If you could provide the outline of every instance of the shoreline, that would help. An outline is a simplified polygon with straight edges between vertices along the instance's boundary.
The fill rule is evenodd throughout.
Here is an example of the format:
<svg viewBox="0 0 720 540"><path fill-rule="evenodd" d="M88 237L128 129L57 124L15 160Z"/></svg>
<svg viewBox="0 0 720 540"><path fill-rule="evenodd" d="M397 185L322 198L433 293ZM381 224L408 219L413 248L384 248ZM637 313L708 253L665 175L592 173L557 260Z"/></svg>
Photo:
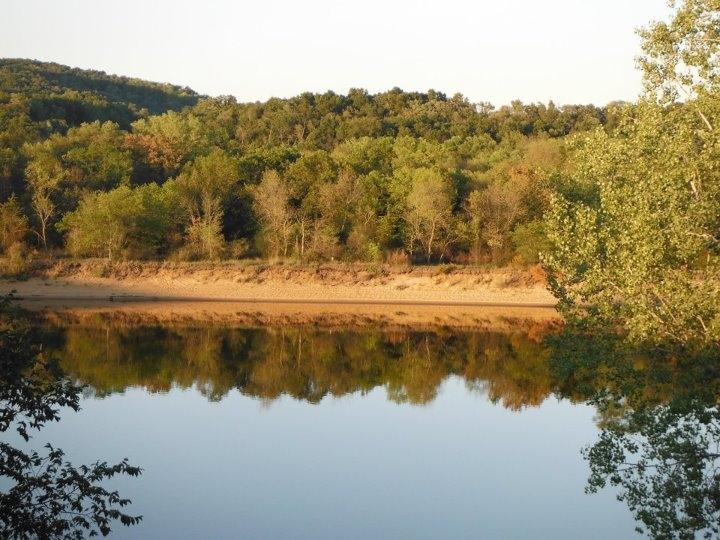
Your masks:
<svg viewBox="0 0 720 540"><path fill-rule="evenodd" d="M23 300L18 302L20 307L52 324L91 326L164 326L187 327L203 325L261 328L311 326L316 328L345 329L373 327L387 331L402 330L435 330L446 329L476 331L527 332L540 335L562 323L562 318L554 308L518 306L475 306L408 304L392 306L385 304L274 302L249 303L229 301L224 302L184 301L178 302L150 301L113 302L96 298L94 301Z"/></svg>
<svg viewBox="0 0 720 540"><path fill-rule="evenodd" d="M334 328L374 327L405 330L451 328L455 329L512 331L544 328L561 322L554 298L532 269L451 267L370 268L360 265L321 265L313 267L228 262L204 263L133 262L109 264L105 261L87 260L83 261L58 261L38 268L24 281L0 280L0 295L14 290L19 305L59 324L158 325L186 325L209 324L256 327L307 326Z"/></svg>
<svg viewBox="0 0 720 540"><path fill-rule="evenodd" d="M110 263L99 260L57 261L35 268L26 280L0 279L0 295L14 291L16 298L26 301L89 302L106 301L122 303L135 302L237 302L248 304L300 304L402 306L525 307L549 308L556 305L556 300L545 286L544 277L539 269L451 267L416 267L400 268L334 264L311 266L230 262L209 263L125 262Z"/></svg>
<svg viewBox="0 0 720 540"><path fill-rule="evenodd" d="M83 296L43 295L23 295L13 294L14 299L22 303L34 303L39 302L54 304L87 302L92 304L112 302L120 304L153 303L167 303L180 304L185 303L234 304L303 305L340 306L370 306L445 307L508 308L539 309L554 309L555 303L496 302L446 301L402 300L387 300L320 299L264 298L239 298L148 296L137 295Z"/></svg>

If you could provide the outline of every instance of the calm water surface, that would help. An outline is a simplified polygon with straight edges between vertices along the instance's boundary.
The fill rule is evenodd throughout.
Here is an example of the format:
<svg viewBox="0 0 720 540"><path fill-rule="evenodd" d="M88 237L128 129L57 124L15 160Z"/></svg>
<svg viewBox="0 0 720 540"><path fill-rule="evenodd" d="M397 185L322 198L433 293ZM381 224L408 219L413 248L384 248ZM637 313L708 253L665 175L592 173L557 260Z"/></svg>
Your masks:
<svg viewBox="0 0 720 540"><path fill-rule="evenodd" d="M50 425L34 436L34 443L50 442L64 449L74 463L127 458L145 469L140 479L119 479L114 485L133 502L130 512L144 515L143 524L129 529L115 524L113 536L120 538L636 538L633 516L610 488L592 496L584 494L589 469L580 449L596 442L599 430L596 408L581 401L557 397L555 376L545 346L522 330L509 334L486 332L384 332L380 330L326 331L314 328L236 329L213 327L123 327L111 324L48 326L46 344L68 372L89 385L80 413L67 412L59 424Z"/></svg>

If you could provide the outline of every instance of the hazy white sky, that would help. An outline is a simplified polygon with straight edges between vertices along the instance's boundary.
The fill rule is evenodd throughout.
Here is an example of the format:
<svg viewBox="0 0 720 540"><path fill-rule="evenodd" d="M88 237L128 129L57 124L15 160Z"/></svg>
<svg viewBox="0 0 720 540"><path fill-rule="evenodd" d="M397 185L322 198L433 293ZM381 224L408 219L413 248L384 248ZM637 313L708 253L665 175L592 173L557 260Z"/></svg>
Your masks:
<svg viewBox="0 0 720 540"><path fill-rule="evenodd" d="M163 82L185 85L209 95L232 94L242 101L292 96L307 90L345 92L353 86L376 92L398 86L406 90L437 89L450 95L460 91L474 101L489 101L498 105L512 100L602 104L615 99L634 99L641 88L634 61L640 47L634 29L669 13L665 0L444 0L440 1L348 0L175 1L127 0L1 0L0 5L0 56L38 59Z"/></svg>

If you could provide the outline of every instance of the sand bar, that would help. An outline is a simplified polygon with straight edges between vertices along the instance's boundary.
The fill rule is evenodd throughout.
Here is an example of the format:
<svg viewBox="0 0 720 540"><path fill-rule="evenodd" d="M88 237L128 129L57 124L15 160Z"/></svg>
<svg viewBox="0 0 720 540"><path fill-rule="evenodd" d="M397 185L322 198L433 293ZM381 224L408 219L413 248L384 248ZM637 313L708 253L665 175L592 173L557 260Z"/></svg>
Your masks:
<svg viewBox="0 0 720 540"><path fill-rule="evenodd" d="M528 271L500 269L486 270L463 268L441 269L424 267L401 270L378 269L349 265L298 267L278 265L249 265L226 263L117 263L113 265L93 260L77 262L62 262L38 269L26 280L0 280L0 295L14 290L16 295L27 300L120 301L195 301L200 302L223 301L250 303L355 304L399 305L422 304L426 305L548 307L555 306L555 300L541 280Z"/></svg>

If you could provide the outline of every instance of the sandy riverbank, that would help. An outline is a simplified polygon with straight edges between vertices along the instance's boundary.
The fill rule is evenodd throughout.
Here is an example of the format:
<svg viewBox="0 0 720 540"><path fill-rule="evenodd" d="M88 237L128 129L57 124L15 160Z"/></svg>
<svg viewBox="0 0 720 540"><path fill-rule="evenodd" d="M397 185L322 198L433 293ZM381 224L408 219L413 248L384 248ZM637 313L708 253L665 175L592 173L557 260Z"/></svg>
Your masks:
<svg viewBox="0 0 720 540"><path fill-rule="evenodd" d="M92 303L85 302L35 300L22 303L23 307L36 312L47 322L64 326L72 325L91 326L192 326L203 325L245 327L269 327L310 326L326 328L358 328L372 326L388 330L414 330L446 328L506 332L518 331L539 336L562 322L558 314L553 308L502 307L435 305L410 305L391 308L387 305L367 304L238 303L232 302L119 302L99 301Z"/></svg>
<svg viewBox="0 0 720 540"><path fill-rule="evenodd" d="M356 265L322 265L310 267L223 262L217 263L125 262L110 264L104 261L89 260L76 262L62 261L36 267L27 280L0 280L0 295L15 290L17 295L27 300L97 301L102 300L228 301L235 302L408 305L413 304L446 305L483 305L552 307L555 303L537 269L484 269L460 267L414 267L402 269Z"/></svg>

